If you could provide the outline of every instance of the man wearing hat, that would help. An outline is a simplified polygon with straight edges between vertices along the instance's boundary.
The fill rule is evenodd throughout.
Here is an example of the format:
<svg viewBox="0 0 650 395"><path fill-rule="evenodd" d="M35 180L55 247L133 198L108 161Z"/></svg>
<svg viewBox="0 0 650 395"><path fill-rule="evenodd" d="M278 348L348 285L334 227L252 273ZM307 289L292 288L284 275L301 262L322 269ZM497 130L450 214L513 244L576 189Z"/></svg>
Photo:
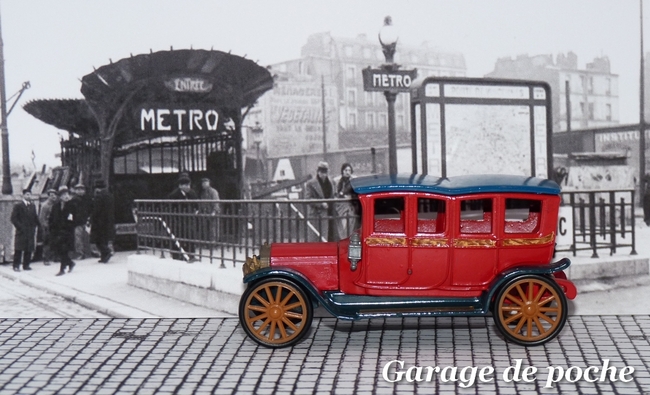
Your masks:
<svg viewBox="0 0 650 395"><path fill-rule="evenodd" d="M88 222L92 208L92 198L86 192L86 186L80 182L73 187L73 193L71 201L76 207L78 219L78 224L75 230L75 243L74 254L77 259L86 259L92 255L89 237L89 233L87 228L89 224Z"/></svg>
<svg viewBox="0 0 650 395"><path fill-rule="evenodd" d="M201 216L202 228L202 238L209 238L209 241L217 241L218 219L217 215L220 213L219 194L217 190L210 185L210 179L206 177L201 179L201 191L199 196L201 200L206 200L211 202L209 203L201 203L200 213L205 214Z"/></svg>
<svg viewBox="0 0 650 395"><path fill-rule="evenodd" d="M58 201L57 191L54 189L47 189L48 199L41 205L39 215L38 217L41 228L42 244L42 249L43 263L48 266L53 257L51 246L51 237L50 233L49 220L53 207Z"/></svg>
<svg viewBox="0 0 650 395"><path fill-rule="evenodd" d="M191 181L189 176L187 172L183 172L179 174L177 182L178 187L171 192L167 197L167 199L174 200L198 200L198 196L195 191L191 187Z"/></svg>
<svg viewBox="0 0 650 395"><path fill-rule="evenodd" d="M181 215L172 215L170 219L170 228L176 238L187 239L194 239L197 233L198 225L196 216L187 216L181 214L198 214L198 208L196 204L186 203L172 203L170 206L172 213L180 213ZM166 197L170 200L199 200L198 196L195 191L191 188L191 181L188 173L182 172L179 176L177 183L179 186ZM184 242L172 243L172 250L179 250L179 245L186 253L194 252L194 243L183 241ZM183 260L183 255L178 253L172 253L173 259ZM193 255L188 254L189 260L194 261Z"/></svg>
<svg viewBox="0 0 650 395"><path fill-rule="evenodd" d="M75 237L75 228L78 224L76 205L71 202L72 198L68 189L66 186L61 186L58 191L59 198L59 202L53 206L50 216L49 223L51 238L51 245L54 251L60 259L60 270L57 276L65 274L66 267L71 272L75 265L69 255L70 251L74 251Z"/></svg>
<svg viewBox="0 0 650 395"><path fill-rule="evenodd" d="M100 252L100 263L107 263L112 255L111 249L109 245L114 239L114 201L113 197L107 189L104 180L97 180L94 184L94 193L93 208L90 217L91 230L90 237L90 242L96 245Z"/></svg>
<svg viewBox="0 0 650 395"><path fill-rule="evenodd" d="M333 209L331 204L326 202L317 202L309 205L308 220L317 230L319 234L317 234L310 229L308 232L308 241L334 241L334 228L332 224ZM322 161L318 163L317 173L317 177L307 182L305 189L305 199L331 199L334 197L335 187L333 182L328 175L329 167L327 162Z"/></svg>
<svg viewBox="0 0 650 395"><path fill-rule="evenodd" d="M31 270L30 265L31 255L35 248L35 232L39 224L35 206L31 201L31 191L25 188L22 192L22 201L14 205L10 219L15 228L13 271L20 271L21 261L23 270Z"/></svg>

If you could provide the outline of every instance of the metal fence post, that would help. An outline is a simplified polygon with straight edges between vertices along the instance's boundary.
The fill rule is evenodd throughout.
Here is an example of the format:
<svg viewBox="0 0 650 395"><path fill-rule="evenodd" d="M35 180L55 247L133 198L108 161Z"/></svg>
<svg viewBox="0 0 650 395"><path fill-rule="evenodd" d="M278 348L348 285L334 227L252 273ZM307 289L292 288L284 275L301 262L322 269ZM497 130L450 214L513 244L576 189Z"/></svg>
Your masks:
<svg viewBox="0 0 650 395"><path fill-rule="evenodd" d="M596 233L596 217L595 208L596 210L595 193L593 192L589 192L589 228L590 244L592 248L593 253L592 254L592 258L598 258L597 248Z"/></svg>
<svg viewBox="0 0 650 395"><path fill-rule="evenodd" d="M611 247L610 251L610 255L613 255L616 251L616 217L615 212L616 208L615 195L615 191L609 191L609 217L610 239Z"/></svg>

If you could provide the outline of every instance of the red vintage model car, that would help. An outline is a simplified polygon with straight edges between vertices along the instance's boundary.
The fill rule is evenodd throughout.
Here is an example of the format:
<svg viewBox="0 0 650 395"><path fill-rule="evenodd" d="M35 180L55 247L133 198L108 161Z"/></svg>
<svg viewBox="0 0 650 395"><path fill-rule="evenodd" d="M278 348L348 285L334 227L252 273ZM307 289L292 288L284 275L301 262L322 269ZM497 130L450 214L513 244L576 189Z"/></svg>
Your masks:
<svg viewBox="0 0 650 395"><path fill-rule="evenodd" d="M560 188L554 181L539 178L507 175L478 175L443 178L421 175L382 175L354 178L351 184L361 203L361 227L347 239L328 243L278 243L262 246L259 256L248 258L244 268L244 282L249 284L240 301L239 318L245 332L258 343L270 347L281 347L296 344L311 326L314 308L320 305L337 318L352 320L376 317L431 316L480 316L492 314L497 327L507 340L526 346L542 344L554 338L564 326L568 314L567 300L576 297L577 289L563 272L571 263L566 257L552 264L560 201Z"/></svg>

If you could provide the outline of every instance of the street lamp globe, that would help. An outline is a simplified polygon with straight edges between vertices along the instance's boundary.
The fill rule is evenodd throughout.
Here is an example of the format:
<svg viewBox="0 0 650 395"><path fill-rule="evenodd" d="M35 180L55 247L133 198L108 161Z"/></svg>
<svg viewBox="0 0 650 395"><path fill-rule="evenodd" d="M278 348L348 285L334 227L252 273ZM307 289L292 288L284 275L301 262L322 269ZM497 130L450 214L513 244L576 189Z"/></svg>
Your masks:
<svg viewBox="0 0 650 395"><path fill-rule="evenodd" d="M253 138L253 142L257 145L259 146L263 141L263 129L260 124L259 122L256 122L254 127L251 128L251 133Z"/></svg>
<svg viewBox="0 0 650 395"><path fill-rule="evenodd" d="M384 18L384 23L383 27L379 30L379 40L383 51L386 58L386 62L393 63L393 58L395 51L396 46L398 39L398 35L397 30L392 24L392 19L389 15Z"/></svg>

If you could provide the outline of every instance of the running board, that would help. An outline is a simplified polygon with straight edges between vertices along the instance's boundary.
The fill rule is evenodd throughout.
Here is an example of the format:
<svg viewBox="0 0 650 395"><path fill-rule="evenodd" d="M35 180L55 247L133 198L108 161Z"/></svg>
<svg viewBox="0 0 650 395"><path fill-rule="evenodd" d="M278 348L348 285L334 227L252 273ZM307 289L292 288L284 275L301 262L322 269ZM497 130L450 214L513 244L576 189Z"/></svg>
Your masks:
<svg viewBox="0 0 650 395"><path fill-rule="evenodd" d="M488 314L488 309L482 298L477 297L465 298L426 298L347 295L343 293L330 291L323 294L326 308L339 318L352 320L377 317L439 316L469 316L484 315Z"/></svg>

